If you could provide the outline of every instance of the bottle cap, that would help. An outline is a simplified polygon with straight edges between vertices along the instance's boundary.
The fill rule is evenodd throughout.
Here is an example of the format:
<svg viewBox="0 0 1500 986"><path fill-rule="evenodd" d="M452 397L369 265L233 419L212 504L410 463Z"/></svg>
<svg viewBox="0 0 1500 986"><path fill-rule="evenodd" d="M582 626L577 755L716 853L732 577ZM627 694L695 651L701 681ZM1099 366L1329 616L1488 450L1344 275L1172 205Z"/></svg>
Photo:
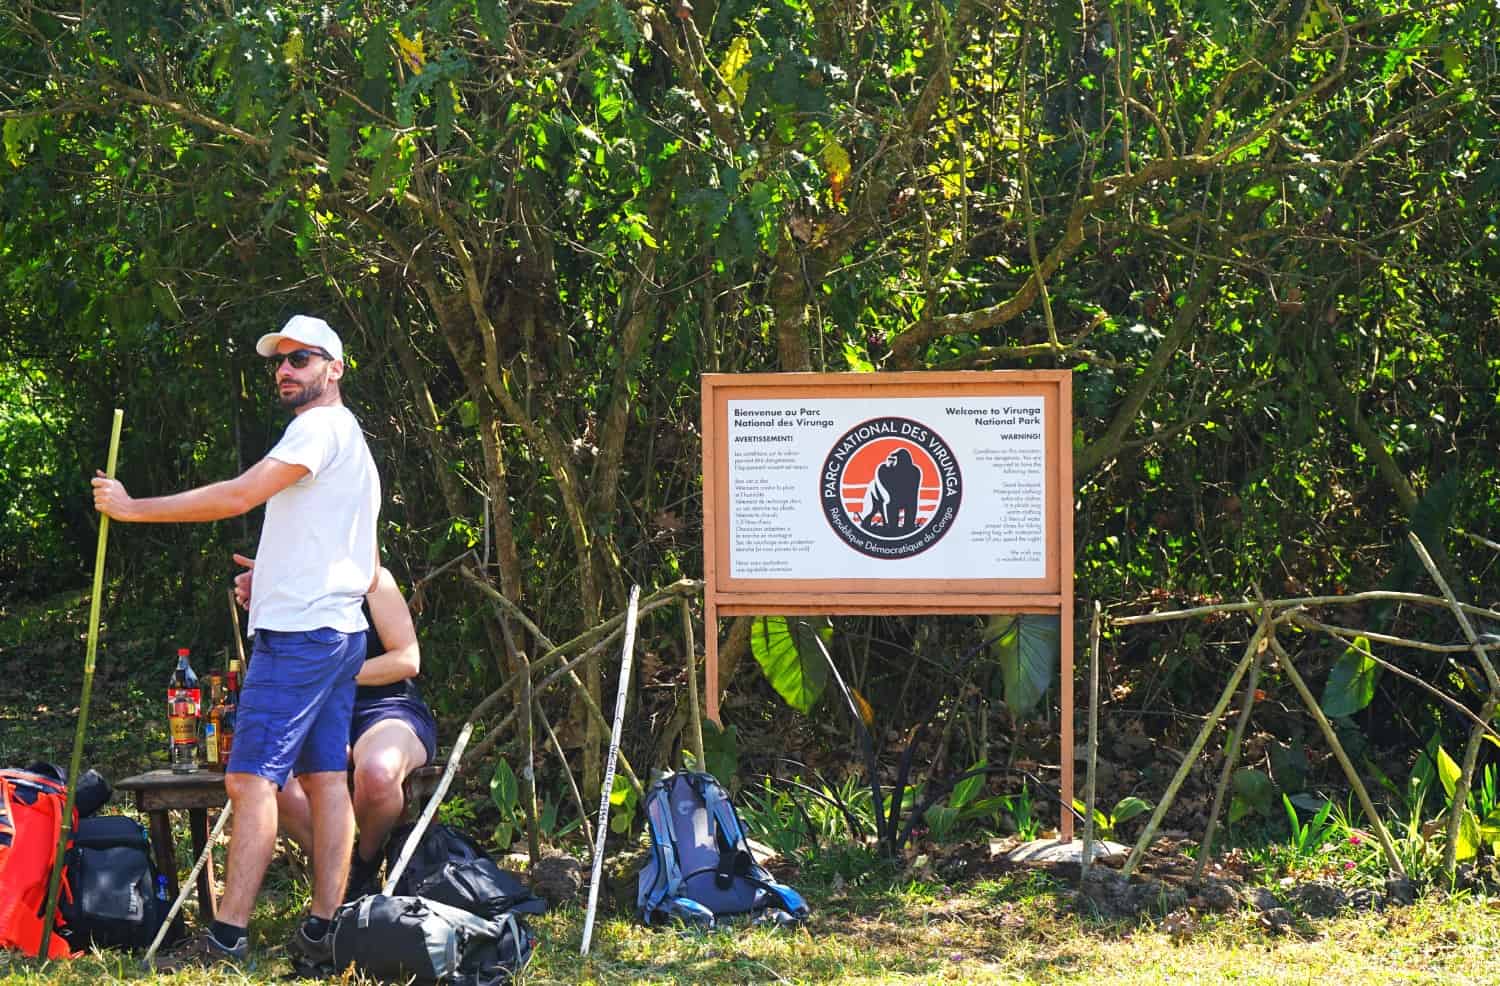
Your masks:
<svg viewBox="0 0 1500 986"><path fill-rule="evenodd" d="M190 655L190 648L179 648L177 652L179 657L185 657Z"/></svg>

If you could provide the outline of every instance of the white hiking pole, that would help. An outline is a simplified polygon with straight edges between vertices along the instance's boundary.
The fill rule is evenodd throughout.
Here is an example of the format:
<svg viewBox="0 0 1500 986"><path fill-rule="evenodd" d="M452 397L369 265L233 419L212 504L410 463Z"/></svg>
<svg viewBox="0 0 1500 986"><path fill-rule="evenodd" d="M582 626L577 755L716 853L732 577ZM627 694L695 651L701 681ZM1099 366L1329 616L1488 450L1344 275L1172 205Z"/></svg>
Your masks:
<svg viewBox="0 0 1500 986"><path fill-rule="evenodd" d="M210 854L232 813L232 802L226 802L209 836L203 849L187 877L181 884L178 894L151 943L143 959L143 966L149 970L152 966L152 960L182 907L186 898L195 886L198 875L208 859Z"/></svg>
<svg viewBox="0 0 1500 986"><path fill-rule="evenodd" d="M397 882L414 854L422 836L434 816L456 773L462 754L468 743L475 724L470 720L462 729L449 756L445 771L421 815L406 839L401 853L396 863L389 871L381 892L385 896L391 895Z"/></svg>
<svg viewBox="0 0 1500 986"><path fill-rule="evenodd" d="M601 876L611 794L618 755L631 671L640 588L632 585L627 610L621 672L611 738L602 785L598 823L597 827L587 908L580 955L586 956L589 952Z"/></svg>

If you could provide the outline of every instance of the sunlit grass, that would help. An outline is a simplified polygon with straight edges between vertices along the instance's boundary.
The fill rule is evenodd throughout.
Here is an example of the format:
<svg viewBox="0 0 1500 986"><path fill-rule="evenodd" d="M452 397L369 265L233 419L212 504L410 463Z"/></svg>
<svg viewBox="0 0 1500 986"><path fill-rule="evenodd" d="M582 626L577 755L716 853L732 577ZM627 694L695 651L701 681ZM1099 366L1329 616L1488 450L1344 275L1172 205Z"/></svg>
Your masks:
<svg viewBox="0 0 1500 986"><path fill-rule="evenodd" d="M577 906L557 909L533 923L543 942L521 984L629 983L690 985L755 983L1105 983L1128 984L1227 983L1491 983L1500 964L1500 901L1464 896L1375 913L1360 913L1309 923L1309 937L1273 934L1260 927L1251 911L1199 916L1197 930L1184 938L1167 934L1151 918L1107 923L1081 917L1068 906L1067 886L1042 875L1020 874L946 893L914 894L898 882L866 894L813 900L815 916L805 928L793 931L738 925L707 933L671 928L651 931L618 914L597 923L590 956L579 956L583 914ZM183 973L158 982L232 984L283 982L290 972L277 946L297 915L298 886L279 887L257 914L256 965L246 972ZM0 983L66 986L151 979L130 957L107 955L49 964L0 957Z"/></svg>

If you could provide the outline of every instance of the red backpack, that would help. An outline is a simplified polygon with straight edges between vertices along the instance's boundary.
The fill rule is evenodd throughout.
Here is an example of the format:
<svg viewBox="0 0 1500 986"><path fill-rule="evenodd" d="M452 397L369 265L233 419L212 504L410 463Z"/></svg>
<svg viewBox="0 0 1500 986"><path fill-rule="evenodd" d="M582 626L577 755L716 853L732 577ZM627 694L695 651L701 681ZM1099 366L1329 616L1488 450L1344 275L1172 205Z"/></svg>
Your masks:
<svg viewBox="0 0 1500 986"><path fill-rule="evenodd" d="M66 803L66 787L56 780L27 771L0 768L0 948L18 949L30 956L36 956L40 945L48 890ZM47 958L64 958L73 954L65 941L54 932L65 924L58 912L48 947ZM64 878L63 895L71 896ZM77 810L72 821L76 827Z"/></svg>

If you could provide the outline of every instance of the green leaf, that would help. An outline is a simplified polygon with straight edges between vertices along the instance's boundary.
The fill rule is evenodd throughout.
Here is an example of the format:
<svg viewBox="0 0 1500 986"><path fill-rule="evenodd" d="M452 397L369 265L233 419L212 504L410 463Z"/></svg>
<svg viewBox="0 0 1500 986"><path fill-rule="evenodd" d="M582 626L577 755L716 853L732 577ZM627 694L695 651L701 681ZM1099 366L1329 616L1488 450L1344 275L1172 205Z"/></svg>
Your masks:
<svg viewBox="0 0 1500 986"><path fill-rule="evenodd" d="M299 97L295 95L284 103L273 125L269 151L268 174L273 177L280 174L292 134L292 124L295 117L293 104L299 101Z"/></svg>
<svg viewBox="0 0 1500 986"><path fill-rule="evenodd" d="M1460 862L1477 857L1481 842L1481 828L1476 814L1469 807L1464 807L1461 812L1455 855L1455 859Z"/></svg>
<svg viewBox="0 0 1500 986"><path fill-rule="evenodd" d="M704 719L703 724L705 765L701 769L705 769L729 789L738 768L738 752L736 727L731 725L721 730L711 719Z"/></svg>
<svg viewBox="0 0 1500 986"><path fill-rule="evenodd" d="M809 619L798 617L767 616L754 618L751 629L751 649L766 678L787 703L804 714L809 713L821 697L828 683L828 665L814 638L820 636L825 644L832 637L832 628L826 619L820 619L816 626Z"/></svg>
<svg viewBox="0 0 1500 986"><path fill-rule="evenodd" d="M389 69L391 54L388 31L384 24L377 23L372 25L362 47L360 55L365 78L369 80L382 82L386 80Z"/></svg>
<svg viewBox="0 0 1500 986"><path fill-rule="evenodd" d="M456 86L450 82L434 87L432 98L435 104L436 132L436 141L439 151L446 149L454 129L459 97Z"/></svg>
<svg viewBox="0 0 1500 986"><path fill-rule="evenodd" d="M499 810L503 821L514 822L518 804L518 784L515 776L504 757L497 760L495 771L489 786L491 799Z"/></svg>
<svg viewBox="0 0 1500 986"><path fill-rule="evenodd" d="M603 7L601 12L610 34L615 40L628 50L635 50L640 46L641 36L628 10L619 0L609 0Z"/></svg>
<svg viewBox="0 0 1500 986"><path fill-rule="evenodd" d="M476 14L486 37L495 49L502 49L508 34L509 20L509 10L505 0L475 0Z"/></svg>
<svg viewBox="0 0 1500 986"><path fill-rule="evenodd" d="M1060 625L1058 616L1040 614L1007 614L990 617L987 635L999 637L991 647L991 653L999 663L1003 681L1004 699L1012 714L1019 717L1025 716L1034 708L1054 681L1060 658Z"/></svg>
<svg viewBox="0 0 1500 986"><path fill-rule="evenodd" d="M1233 774L1231 783L1236 799L1242 801L1249 810L1253 810L1263 817L1269 818L1274 814L1276 803L1276 792L1275 785L1269 776L1262 771L1251 768L1240 768Z"/></svg>
<svg viewBox="0 0 1500 986"><path fill-rule="evenodd" d="M561 22L561 27L565 29L576 27L589 17L599 5L600 0L578 0L569 10Z"/></svg>
<svg viewBox="0 0 1500 986"><path fill-rule="evenodd" d="M1370 643L1366 637L1358 636L1340 658L1330 673L1321 701L1323 712L1330 717L1349 716L1365 708L1373 698L1380 667L1371 657Z"/></svg>
<svg viewBox="0 0 1500 986"><path fill-rule="evenodd" d="M508 849L512 842L516 831L515 822L503 820L496 825L493 835L494 842L501 851Z"/></svg>
<svg viewBox="0 0 1500 986"><path fill-rule="evenodd" d="M924 819L927 823L932 835L935 840L940 842L945 841L956 825L959 819L959 813L954 807L941 804L935 804L928 807L924 815Z"/></svg>
<svg viewBox="0 0 1500 986"><path fill-rule="evenodd" d="M623 775L617 773L613 779L609 800L611 807L609 829L619 835L628 832L633 822L639 797L635 789Z"/></svg>
<svg viewBox="0 0 1500 986"><path fill-rule="evenodd" d="M1455 791L1457 782L1463 773L1460 767L1442 746L1438 746L1434 754L1438 776L1446 793L1447 799L1451 802Z"/></svg>
<svg viewBox="0 0 1500 986"><path fill-rule="evenodd" d="M953 789L949 798L950 805L955 809L963 808L980 790L986 778L984 774L976 774L959 782ZM987 765L987 760L980 760L968 770L975 771L983 770Z"/></svg>
<svg viewBox="0 0 1500 986"><path fill-rule="evenodd" d="M338 110L332 110L327 114L328 142L328 167L330 180L336 183L341 180L346 170L351 148L352 134L348 119Z"/></svg>
<svg viewBox="0 0 1500 986"><path fill-rule="evenodd" d="M1127 796L1117 803L1112 814L1112 821L1116 826L1143 813L1149 812L1153 807L1150 802L1135 796Z"/></svg>

